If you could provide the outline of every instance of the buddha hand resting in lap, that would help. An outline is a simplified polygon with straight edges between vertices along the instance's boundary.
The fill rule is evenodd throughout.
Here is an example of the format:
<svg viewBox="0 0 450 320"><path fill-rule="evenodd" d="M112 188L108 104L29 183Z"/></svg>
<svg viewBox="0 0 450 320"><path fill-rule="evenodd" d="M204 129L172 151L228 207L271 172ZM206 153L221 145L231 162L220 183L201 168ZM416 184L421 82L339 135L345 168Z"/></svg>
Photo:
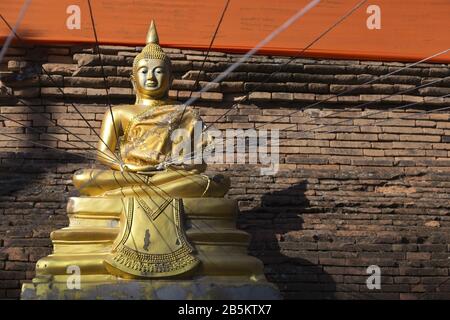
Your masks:
<svg viewBox="0 0 450 320"><path fill-rule="evenodd" d="M168 93L172 80L171 63L169 58L160 47L157 32L152 21L147 38L147 44L134 60L132 72L132 82L136 92L136 103L132 105L124 105L116 106L106 111L102 125L98 150L98 157L101 162L111 168L111 170L85 169L78 171L74 176L73 183L82 195L114 197L133 196L168 196L172 198L195 197L223 197L228 190L230 180L220 175L211 179L202 173L206 168L205 164L166 165L172 158L172 151L179 141L171 141L171 134L176 129L184 129L192 138L195 125L200 119L196 111L168 99ZM120 154L115 154L116 147L120 148ZM183 155L186 159L190 157L190 153Z"/></svg>

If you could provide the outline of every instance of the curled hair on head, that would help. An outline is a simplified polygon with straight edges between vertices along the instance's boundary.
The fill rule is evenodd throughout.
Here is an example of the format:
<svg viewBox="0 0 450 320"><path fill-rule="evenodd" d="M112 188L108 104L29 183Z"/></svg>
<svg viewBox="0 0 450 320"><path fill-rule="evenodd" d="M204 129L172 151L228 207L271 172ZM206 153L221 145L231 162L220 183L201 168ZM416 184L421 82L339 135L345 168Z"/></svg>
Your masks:
<svg viewBox="0 0 450 320"><path fill-rule="evenodd" d="M170 59L158 44L151 43L146 45L143 49L135 58L133 62L133 73L134 75L137 71L137 66L139 61L143 59L157 59L162 60L167 64L170 69L171 67L171 63Z"/></svg>

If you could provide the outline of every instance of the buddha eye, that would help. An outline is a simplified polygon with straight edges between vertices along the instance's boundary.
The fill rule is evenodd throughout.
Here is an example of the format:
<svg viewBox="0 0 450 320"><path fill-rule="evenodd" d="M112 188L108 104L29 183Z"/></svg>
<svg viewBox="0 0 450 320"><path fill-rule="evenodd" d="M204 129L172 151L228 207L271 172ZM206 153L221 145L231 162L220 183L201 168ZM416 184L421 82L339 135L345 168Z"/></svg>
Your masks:
<svg viewBox="0 0 450 320"><path fill-rule="evenodd" d="M142 67L141 72L145 74L145 72L146 74L148 70L147 69L147 68L143 68Z"/></svg>
<svg viewBox="0 0 450 320"><path fill-rule="evenodd" d="M155 71L155 73L160 74L164 73L163 69L161 68L156 68Z"/></svg>

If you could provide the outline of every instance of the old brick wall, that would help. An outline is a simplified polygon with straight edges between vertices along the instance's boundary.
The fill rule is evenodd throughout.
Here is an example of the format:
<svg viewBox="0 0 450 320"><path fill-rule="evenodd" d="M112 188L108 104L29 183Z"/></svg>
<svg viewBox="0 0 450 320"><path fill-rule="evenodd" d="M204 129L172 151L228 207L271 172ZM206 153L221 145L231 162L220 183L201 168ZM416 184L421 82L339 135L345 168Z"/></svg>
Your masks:
<svg viewBox="0 0 450 320"><path fill-rule="evenodd" d="M241 66L208 93L203 93L197 103L206 122L210 123L216 120L247 92L254 91L249 99L218 122L217 128L251 128L275 120L264 128L280 129L280 171L274 176L260 176L258 165L227 165L211 167L211 172L219 171L231 176L233 184L229 196L238 200L242 212L237 225L254 236L249 251L264 261L268 279L278 285L286 298L391 298L450 298L449 274L450 204L450 125L448 111L425 112L449 106L450 100L437 97L450 93L449 64L421 64L380 80L376 78L405 66L401 63L387 62L297 59L281 70L278 66L289 58L257 56ZM71 105L75 104L92 127L98 129L107 103L99 58L90 47L53 47L30 46L11 48L0 68L2 87L0 98L0 114L10 119L0 119L0 142L0 298L19 298L21 283L33 278L35 261L51 252L50 231L68 225L65 209L67 198L77 193L71 185L71 176L76 169L95 166L94 162L75 155L93 155L89 146L55 125L63 126L91 144L96 145L97 137ZM112 104L134 103L129 79L133 57L140 48L103 46L101 50ZM167 49L172 59L176 78L170 96L182 101L189 97L205 52ZM208 58L200 78L202 87L241 56L214 52ZM382 273L382 290L368 290L366 286L368 265L379 265ZM292 115L294 111L326 98L326 102ZM42 148L38 143L67 150L73 154ZM389 110L415 101L414 108ZM437 83L417 90L413 87L440 79ZM355 90L337 99L334 95L351 88ZM32 110L7 94L13 94L31 106ZM261 84L269 74L277 71L268 82ZM41 66L53 76L50 80L41 70ZM373 84L359 86L373 78ZM386 95L393 95L382 101L376 101Z"/></svg>

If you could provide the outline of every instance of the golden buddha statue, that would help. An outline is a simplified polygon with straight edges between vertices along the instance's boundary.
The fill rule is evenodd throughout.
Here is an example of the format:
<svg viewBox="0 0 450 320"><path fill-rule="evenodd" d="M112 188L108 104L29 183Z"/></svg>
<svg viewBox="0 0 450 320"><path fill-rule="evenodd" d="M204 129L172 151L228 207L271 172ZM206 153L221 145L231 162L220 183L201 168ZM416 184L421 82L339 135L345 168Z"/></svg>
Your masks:
<svg viewBox="0 0 450 320"><path fill-rule="evenodd" d="M172 163L175 157L190 159L190 152L172 154L184 139L171 139L174 130L181 129L187 134L189 144L195 149L194 129L201 119L196 111L169 99L168 93L172 80L170 59L160 47L156 27L152 21L147 37L147 44L134 60L132 71L132 81L136 94L136 104L115 106L105 112L98 147L98 160L111 169L81 169L74 174L73 182L81 197L72 197L68 202L69 227L52 232L51 237L54 247L54 253L39 260L36 267L36 277L31 284L25 284L21 293L23 299L104 298L125 298L150 299L174 298L161 296L160 290L173 286L183 289L186 295L178 298L228 298L218 289L222 286L235 289L250 285L263 287L262 292L240 297L245 298L277 298L277 290L265 280L262 263L257 259L247 255L248 234L235 228L235 218L238 212L236 201L224 198L230 186L230 180L220 175L211 178L204 174L206 163ZM67 269L79 268L80 289L71 290L67 284L73 275ZM139 294L127 292L130 281L141 289ZM108 293L100 292L106 285ZM210 291L211 283L215 286L214 292ZM202 293L194 292L201 286Z"/></svg>

